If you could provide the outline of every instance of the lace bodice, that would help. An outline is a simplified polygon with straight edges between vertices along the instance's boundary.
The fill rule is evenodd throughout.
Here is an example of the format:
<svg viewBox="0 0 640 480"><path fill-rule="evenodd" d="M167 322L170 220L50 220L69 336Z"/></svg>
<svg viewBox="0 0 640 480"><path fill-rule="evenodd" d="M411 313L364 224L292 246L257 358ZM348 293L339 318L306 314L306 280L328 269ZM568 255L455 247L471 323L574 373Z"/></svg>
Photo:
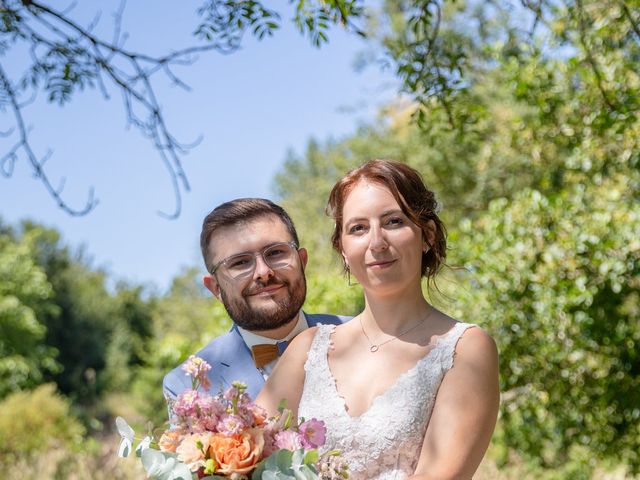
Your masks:
<svg viewBox="0 0 640 480"><path fill-rule="evenodd" d="M404 479L414 473L420 453L426 428L432 411L436 394L446 372L452 367L455 345L462 334L471 324L457 323L451 330L437 340L432 349L409 370L405 372L384 392L375 398L368 410L358 417L352 417L347 412L345 402L339 394L327 360L334 325L320 325L315 335L305 365L305 381L298 411L299 417L322 419L327 427L327 438L325 449L341 449L342 459L349 464L350 480L379 480Z"/></svg>

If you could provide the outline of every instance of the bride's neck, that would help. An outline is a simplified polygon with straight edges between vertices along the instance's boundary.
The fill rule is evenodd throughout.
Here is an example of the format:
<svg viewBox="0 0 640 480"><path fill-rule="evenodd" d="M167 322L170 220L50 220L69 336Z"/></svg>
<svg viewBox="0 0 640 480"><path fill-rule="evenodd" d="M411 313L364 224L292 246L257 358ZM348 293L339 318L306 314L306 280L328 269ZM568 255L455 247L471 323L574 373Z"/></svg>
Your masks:
<svg viewBox="0 0 640 480"><path fill-rule="evenodd" d="M425 318L431 308L429 304L424 297L420 288L415 291L404 292L403 294L384 297L365 294L365 308L361 315L363 316L363 321L370 325L375 326L385 333L391 335L395 335Z"/></svg>

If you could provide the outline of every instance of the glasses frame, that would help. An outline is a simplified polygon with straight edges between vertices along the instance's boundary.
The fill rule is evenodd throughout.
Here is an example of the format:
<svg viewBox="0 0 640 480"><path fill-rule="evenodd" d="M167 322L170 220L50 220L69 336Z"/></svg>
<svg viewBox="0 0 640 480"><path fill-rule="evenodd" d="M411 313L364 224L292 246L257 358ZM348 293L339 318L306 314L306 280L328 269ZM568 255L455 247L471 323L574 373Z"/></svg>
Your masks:
<svg viewBox="0 0 640 480"><path fill-rule="evenodd" d="M293 241L286 242L276 242L266 246L258 252L247 252L235 254L225 258L220 261L214 265L210 271L210 275L215 275L216 271L222 266L226 266L229 261L239 256L247 255L251 255L255 258L261 256L266 265L272 270L276 270L288 267L290 263L284 266L275 268L271 266L264 256L264 253L271 248L284 245L288 245L289 247L293 248L295 252L299 252L299 246ZM257 263L254 263L254 266L252 272L255 271Z"/></svg>

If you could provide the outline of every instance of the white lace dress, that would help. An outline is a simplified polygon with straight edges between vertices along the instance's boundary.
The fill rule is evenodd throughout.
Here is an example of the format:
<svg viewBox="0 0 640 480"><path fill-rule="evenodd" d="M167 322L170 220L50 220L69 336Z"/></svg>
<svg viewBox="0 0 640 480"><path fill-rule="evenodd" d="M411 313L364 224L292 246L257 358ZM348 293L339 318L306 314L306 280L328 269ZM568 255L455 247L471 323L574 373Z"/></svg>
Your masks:
<svg viewBox="0 0 640 480"><path fill-rule="evenodd" d="M404 479L414 473L420 453L426 428L432 411L436 394L446 372L452 367L456 343L462 334L472 324L458 323L437 340L431 350L409 370L405 372L383 393L375 398L369 409L358 417L352 417L347 412L344 400L338 393L335 380L329 368L327 357L334 325L320 325L313 340L305 365L306 376L298 411L299 416L309 419L314 417L323 420L327 428L327 440L324 448L342 450L342 457L349 465L350 480L379 480Z"/></svg>

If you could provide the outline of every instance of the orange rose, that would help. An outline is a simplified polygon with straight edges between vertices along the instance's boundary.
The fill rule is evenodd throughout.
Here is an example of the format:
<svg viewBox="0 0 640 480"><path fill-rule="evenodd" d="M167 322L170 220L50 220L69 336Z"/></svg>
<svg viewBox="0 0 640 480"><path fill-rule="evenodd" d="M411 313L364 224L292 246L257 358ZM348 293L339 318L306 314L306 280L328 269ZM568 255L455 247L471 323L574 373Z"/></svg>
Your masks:
<svg viewBox="0 0 640 480"><path fill-rule="evenodd" d="M170 452L175 452L179 444L183 434L181 430L166 430L162 435L158 442L159 447L161 451Z"/></svg>
<svg viewBox="0 0 640 480"><path fill-rule="evenodd" d="M249 429L241 434L228 437L220 435L214 435L210 440L210 454L218 466L216 473L224 475L230 475L233 473L248 474L262 458L262 454L264 447L264 439L262 430L258 429Z"/></svg>

